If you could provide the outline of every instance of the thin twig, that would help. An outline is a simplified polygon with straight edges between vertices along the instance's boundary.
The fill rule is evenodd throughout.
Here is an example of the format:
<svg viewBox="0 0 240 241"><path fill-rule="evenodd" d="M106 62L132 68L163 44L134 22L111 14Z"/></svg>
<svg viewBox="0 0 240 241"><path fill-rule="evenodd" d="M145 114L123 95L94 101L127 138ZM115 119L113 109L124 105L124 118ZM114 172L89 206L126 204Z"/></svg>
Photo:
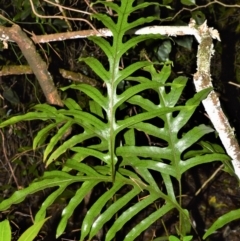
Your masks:
<svg viewBox="0 0 240 241"><path fill-rule="evenodd" d="M228 83L237 87L240 88L240 85L236 83L229 81Z"/></svg>
<svg viewBox="0 0 240 241"><path fill-rule="evenodd" d="M60 11L65 18L64 19L68 27L68 30L71 31L73 30L71 24L67 18L67 16L65 10L61 4L60 6L59 0L55 0L55 1L59 6L58 7Z"/></svg>
<svg viewBox="0 0 240 241"><path fill-rule="evenodd" d="M69 20L82 21L87 23L91 28L97 32L96 28L87 20L82 18L75 18L60 16L50 16L42 15L36 12L34 5L32 1L33 0L29 0L31 5L32 10L35 15L40 18L51 19L65 19Z"/></svg>
<svg viewBox="0 0 240 241"><path fill-rule="evenodd" d="M18 189L20 189L20 187L18 183L17 179L14 173L13 169L9 160L7 156L6 150L5 147L5 138L3 133L1 129L0 132L0 133L2 137L2 148L5 159L8 165L13 178L15 182Z"/></svg>
<svg viewBox="0 0 240 241"><path fill-rule="evenodd" d="M227 8L240 8L240 5L236 4L225 4L216 0L209 2L206 4L205 5L197 6L191 9L187 8L183 8L174 15L173 17L165 19L161 19L161 22L165 22L172 21L181 13L184 11L187 11L192 12L200 9L205 8L211 5L216 4L220 5Z"/></svg>
<svg viewBox="0 0 240 241"><path fill-rule="evenodd" d="M224 166L224 164L222 164L212 175L208 178L198 190L195 194L195 196L199 195L199 194L207 185L211 180L213 180L214 177L221 171Z"/></svg>
<svg viewBox="0 0 240 241"><path fill-rule="evenodd" d="M46 0L42 0L54 6L56 6L60 8L74 12L82 13L87 15L91 15L93 14L85 11L72 8L68 7L62 5L57 3L53 3L52 1Z"/></svg>

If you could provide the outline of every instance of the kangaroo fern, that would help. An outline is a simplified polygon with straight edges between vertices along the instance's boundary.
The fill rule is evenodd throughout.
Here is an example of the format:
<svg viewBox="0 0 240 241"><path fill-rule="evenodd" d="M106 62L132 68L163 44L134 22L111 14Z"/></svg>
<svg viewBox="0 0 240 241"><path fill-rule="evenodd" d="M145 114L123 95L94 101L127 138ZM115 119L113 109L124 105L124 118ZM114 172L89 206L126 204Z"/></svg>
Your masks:
<svg viewBox="0 0 240 241"><path fill-rule="evenodd" d="M185 131L183 129L201 102L210 92L211 88L203 90L193 96L182 105L178 104L187 81L186 77L180 76L170 82L171 64L165 64L160 71L155 69L154 64L148 61L140 61L132 64L123 69L119 67L121 59L126 52L137 44L150 38L164 38L159 35L153 35L131 36L129 40L123 41L123 37L128 31L141 25L155 20L156 17L140 18L130 23L129 15L135 11L157 3L144 3L133 6L134 0L122 0L121 5L108 1L97 1L97 3L111 8L118 16L116 23L106 14L98 14L94 16L113 32L112 44L106 39L99 37L88 38L99 46L108 58L108 62L105 66L98 60L92 57L80 59L90 66L106 86L106 95L102 94L97 88L84 84L72 85L61 89L64 91L70 88L83 92L91 98L89 112L84 111L73 99L68 98L64 102L66 108L58 109L46 104L36 105L34 111L21 116L14 117L0 124L0 128L21 121L38 119L52 121L40 130L34 140L33 147L41 146L49 136L50 140L44 152L43 160L47 166L56 160L60 161L63 154L69 150L73 153L63 164L62 170L46 171L42 177L34 181L27 187L14 193L11 197L0 203L0 210L6 210L12 205L23 201L27 195L52 187L56 188L43 202L35 217L35 221L39 222L45 218L47 209L72 183L82 183L64 209L56 233L57 238L63 233L69 219L78 205L83 201L85 196L100 183L106 184L107 188L88 210L82 223L80 240L91 239L107 224L108 228L105 238L106 241L111 241L129 220L157 201L162 200L161 205L147 217L143 218L125 237L124 241L132 241L156 221L172 210L177 208L180 219L179 232L184 236L190 231L191 223L188 211L181 207L181 179L184 172L197 165L217 160L225 162L229 158L220 151L205 149L194 151L191 147L205 135L215 130L202 124ZM132 116L118 118L117 113L124 104L139 107L139 112ZM63 141L64 133L74 125L81 126L81 131ZM137 143L136 132L141 132L150 139L149 144L143 146ZM150 99L143 98L142 93L150 90L157 94L158 104L153 103ZM151 169L159 174L159 179L164 180L165 192L161 190L156 179L152 174ZM133 84L119 94L117 90L120 83L126 80ZM89 166L85 162L85 158L92 156L97 164ZM146 71L151 78L143 76L133 76L140 69ZM176 179L179 184L179 194L173 187L172 178ZM156 142L164 142L164 146L154 146L152 139ZM55 134L50 137L49 132L56 129ZM125 190L123 194L120 190Z"/></svg>

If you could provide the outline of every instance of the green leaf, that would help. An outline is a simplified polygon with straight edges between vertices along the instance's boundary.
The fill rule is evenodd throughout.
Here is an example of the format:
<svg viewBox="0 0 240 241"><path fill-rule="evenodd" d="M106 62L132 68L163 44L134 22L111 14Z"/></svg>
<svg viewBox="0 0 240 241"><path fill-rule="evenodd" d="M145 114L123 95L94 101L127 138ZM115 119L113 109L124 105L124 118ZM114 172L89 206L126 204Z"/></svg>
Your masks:
<svg viewBox="0 0 240 241"><path fill-rule="evenodd" d="M174 111L183 110L189 111L195 107L195 106L190 107L188 108L181 106L177 107L171 108L166 107L164 108L159 108L153 111L145 113L142 113L124 120L118 122L118 127L117 132L121 131L122 130L135 124L139 123L143 121L148 120L160 115L160 116L165 114L170 113Z"/></svg>
<svg viewBox="0 0 240 241"><path fill-rule="evenodd" d="M63 143L50 155L46 161L46 164L47 166L54 161L62 154L64 153L72 147L94 136L94 134L89 132L86 132L79 134L72 137L68 140Z"/></svg>
<svg viewBox="0 0 240 241"><path fill-rule="evenodd" d="M125 224L133 217L142 210L149 205L155 201L158 197L158 196L153 195L149 195L136 204L133 205L121 214L108 231L106 235L105 240L108 241L112 240L116 235L116 234L123 226Z"/></svg>
<svg viewBox="0 0 240 241"><path fill-rule="evenodd" d="M116 12L119 12L120 10L119 6L116 4L112 2L99 0L100 1L93 2L92 5L99 4L103 4L105 6L109 7Z"/></svg>
<svg viewBox="0 0 240 241"><path fill-rule="evenodd" d="M59 120L57 121L55 122L57 123L53 123L48 125L42 129L38 131L38 132L35 138L34 137L33 146L34 151L37 147L37 146L41 146L44 142L48 136L50 132L52 129L57 127L62 121L63 120Z"/></svg>
<svg viewBox="0 0 240 241"><path fill-rule="evenodd" d="M121 71L119 71L119 75L121 75L117 78L116 78L114 82L116 85L120 83L121 81L129 76L137 70L146 66L151 65L153 64L147 61L140 61L142 62L137 62L132 64Z"/></svg>
<svg viewBox="0 0 240 241"><path fill-rule="evenodd" d="M167 81L170 76L171 72L171 66L168 64L164 64L164 65L160 72L158 74L156 71L153 66L146 67L145 70L151 73L152 77L152 80L155 81L159 82L163 84Z"/></svg>
<svg viewBox="0 0 240 241"><path fill-rule="evenodd" d="M56 115L49 113L48 113L30 112L24 115L21 115L13 117L5 121L0 123L0 128L2 128L6 126L12 125L21 121L27 121L39 119L43 120L54 119L55 119Z"/></svg>
<svg viewBox="0 0 240 241"><path fill-rule="evenodd" d="M88 38L92 41L100 47L109 59L111 59L115 56L112 55L114 54L112 50L112 47L106 39L105 41L105 39L94 36Z"/></svg>
<svg viewBox="0 0 240 241"><path fill-rule="evenodd" d="M77 159L74 159L76 157L73 157L73 159L70 159L67 160L65 164L65 166L78 171L91 176L96 176L96 177L100 174L98 173L91 167L83 163L79 163Z"/></svg>
<svg viewBox="0 0 240 241"><path fill-rule="evenodd" d="M87 194L91 192L91 191L99 182L99 180L95 181L87 181L82 184L81 188L78 189L76 193L71 199L68 204L64 209L62 212L62 217L59 224L57 228L56 237L58 238L64 231L66 227L67 223L68 220L73 213L74 211L77 207L82 201Z"/></svg>
<svg viewBox="0 0 240 241"><path fill-rule="evenodd" d="M92 237L97 234L98 231L102 228L104 224L110 220L119 210L129 203L132 199L133 198L140 193L141 190L137 187L136 187L129 192L125 194L116 201L109 206L104 213L99 216L93 224L91 230L90 235L88 236Z"/></svg>
<svg viewBox="0 0 240 241"><path fill-rule="evenodd" d="M181 0L181 3L185 5L191 6L192 5L196 5L196 4L195 0Z"/></svg>
<svg viewBox="0 0 240 241"><path fill-rule="evenodd" d="M74 176L62 171L57 171L45 172L43 178L46 179L53 179L57 178L62 179L58 186L61 186L68 181L71 184L75 182L83 182L87 180L87 181L92 179L95 180L100 180L104 182L108 182L111 180L109 175L108 177L107 175L109 171L109 166L106 170L106 166L101 167L106 171L105 175L101 175L101 174L90 176L91 175L85 176L80 176L76 175ZM97 171L97 168L96 169Z"/></svg>
<svg viewBox="0 0 240 241"><path fill-rule="evenodd" d="M15 91L14 91L10 88L8 88L4 90L2 94L4 98L12 104L20 104L20 101L18 96Z"/></svg>
<svg viewBox="0 0 240 241"><path fill-rule="evenodd" d="M148 183L151 187L152 188L158 193L160 193L160 190L157 184L152 175L149 171L148 169L139 167L134 167L133 165L133 168L135 168L137 173Z"/></svg>
<svg viewBox="0 0 240 241"><path fill-rule="evenodd" d="M124 139L127 146L135 146L135 134L133 129L131 129L127 130L124 134Z"/></svg>
<svg viewBox="0 0 240 241"><path fill-rule="evenodd" d="M117 155L123 155L124 159L122 160L124 161L123 164L127 165L131 165L132 167L139 168L146 168L157 171L158 172L170 175L174 177L176 177L177 173L176 172L176 168L173 167L173 166L163 163L151 160L152 159L147 159L144 161L137 159L132 158L134 157L128 158L132 155L130 154L124 154L121 152L125 152L125 151L117 149ZM129 153L129 148L127 153ZM159 159L160 161L160 156ZM149 155L151 155L150 153Z"/></svg>
<svg viewBox="0 0 240 241"><path fill-rule="evenodd" d="M66 188L68 185L68 183L64 184L66 185L62 185L55 191L48 196L44 202L43 200L41 207L37 213L35 217L35 222L38 222L42 220L46 217L47 208L49 208L53 203L63 192Z"/></svg>
<svg viewBox="0 0 240 241"><path fill-rule="evenodd" d="M47 157L51 151L52 151L55 146L61 139L64 135L69 129L73 124L74 122L72 121L68 121L70 122L65 123L51 139L46 148L44 152L43 159L44 163L45 162Z"/></svg>
<svg viewBox="0 0 240 241"><path fill-rule="evenodd" d="M74 147L70 149L72 150L72 151L81 153L85 155L86 157L88 156L92 156L105 162L107 163L105 164L111 164L109 163L108 162L108 158L105 156L108 156L108 154L106 155L103 153L99 151L88 148L82 147Z"/></svg>
<svg viewBox="0 0 240 241"><path fill-rule="evenodd" d="M152 125L152 124L140 122L140 123L135 124L130 127L143 132L149 135L154 136L162 140L167 141L168 141L169 137L168 133L162 128L161 129L156 126ZM149 143L149 145L152 145L152 143Z"/></svg>
<svg viewBox="0 0 240 241"><path fill-rule="evenodd" d="M124 29L127 33L127 31L132 29L136 27L145 23L149 23L156 20L160 20L159 19L158 17L150 16L151 17L141 18L140 18L130 23L128 23ZM161 37L160 34L159 37Z"/></svg>
<svg viewBox="0 0 240 241"><path fill-rule="evenodd" d="M152 158L156 158L161 159L159 158L168 159L171 157L171 151L169 148L165 148L154 146L140 146L142 147L134 146L123 146L118 148L117 149L117 155L120 155L126 157L131 157L140 156L146 158L150 157Z"/></svg>
<svg viewBox="0 0 240 241"><path fill-rule="evenodd" d="M116 181L112 187L107 191L99 198L98 199L88 211L83 221L81 231L81 236L80 240L82 241L87 236L93 225L94 220L100 213L102 209L110 199L114 198L113 197L116 193L124 184L124 183ZM95 229L95 232L99 231ZM92 236L90 236L90 238L91 240Z"/></svg>
<svg viewBox="0 0 240 241"><path fill-rule="evenodd" d="M193 238L193 236L189 235L191 236L185 236L183 239L183 241L191 241Z"/></svg>
<svg viewBox="0 0 240 241"><path fill-rule="evenodd" d="M229 160L229 157L225 154L211 153L213 154L206 154L202 156L196 156L187 160L181 161L180 160L180 164L179 162L181 173L183 173L187 171L187 170L193 167L201 164L208 163L215 161L219 161L226 162L224 161Z"/></svg>
<svg viewBox="0 0 240 241"><path fill-rule="evenodd" d="M123 55L126 52L131 48L134 47L141 42L142 42L149 39L149 38L154 39L163 39L167 37L156 34L151 34L151 36L147 35L132 36L131 39L124 43L123 42L123 46L119 53L119 55Z"/></svg>
<svg viewBox="0 0 240 241"><path fill-rule="evenodd" d="M190 218L189 213L187 209L183 209L183 212L180 213L181 217L180 216L181 226L181 235L184 236L188 234L189 233L190 233L192 227L191 226Z"/></svg>
<svg viewBox="0 0 240 241"><path fill-rule="evenodd" d="M64 89L72 88L70 89L75 89L81 91L82 91L96 102L103 108L106 109L107 107L107 98L104 97L99 90L89 85L85 84L74 84L76 85L71 85Z"/></svg>
<svg viewBox="0 0 240 241"><path fill-rule="evenodd" d="M220 145L208 142L202 141L198 142L200 143L196 143L203 149L197 150L190 150L185 153L183 157L184 161L185 160L192 157L204 155L204 154L217 153L224 154L225 152L225 151ZM228 158L227 159L228 161Z"/></svg>
<svg viewBox="0 0 240 241"><path fill-rule="evenodd" d="M98 116L103 119L104 119L104 116L103 111L101 107L97 102L89 100L91 101L89 101L90 111Z"/></svg>
<svg viewBox="0 0 240 241"><path fill-rule="evenodd" d="M148 111L153 110L157 108L155 104L154 104L149 100L138 95L134 95L136 96L131 97L127 102L133 105L137 105L144 109Z"/></svg>
<svg viewBox="0 0 240 241"><path fill-rule="evenodd" d="M168 60L169 60L169 54L170 54L172 49L172 45L170 40L164 40L162 44L161 43L157 49L156 54L156 55L158 59L160 62L164 62Z"/></svg>
<svg viewBox="0 0 240 241"><path fill-rule="evenodd" d="M181 240L176 237L171 235L169 237L169 241L179 241Z"/></svg>
<svg viewBox="0 0 240 241"><path fill-rule="evenodd" d="M182 36L181 38L177 39L175 39L175 41L178 45L183 47L191 51L192 49L193 37L191 36Z"/></svg>
<svg viewBox="0 0 240 241"><path fill-rule="evenodd" d="M99 14L95 14L91 15L95 18L96 18L102 22L106 28L107 28L114 34L112 35L116 35L119 33L115 30L117 30L116 24L114 22L110 17L105 14L101 14L97 13ZM119 8L115 3L116 8L115 6L115 10L118 10Z"/></svg>
<svg viewBox="0 0 240 241"><path fill-rule="evenodd" d="M55 113L55 114L57 113L57 109L54 107L50 105L46 104L37 104L39 105L35 105L34 108L36 110L44 112Z"/></svg>
<svg viewBox="0 0 240 241"><path fill-rule="evenodd" d="M0 222L0 240L5 241L11 241L11 228L8 220L3 220L5 221Z"/></svg>
<svg viewBox="0 0 240 241"><path fill-rule="evenodd" d="M135 6L132 8L131 12L133 12L137 10L145 8L149 6L155 6L153 5L158 6L166 7L167 4L163 3L165 4L161 4L154 2L142 2L144 3L139 3Z"/></svg>
<svg viewBox="0 0 240 241"><path fill-rule="evenodd" d="M151 83L147 83L139 84L135 86L129 88L120 95L119 98L117 105L118 106L119 106L124 102L129 99L134 95L144 90L151 89L151 88L154 89L160 87L160 84L155 82L149 82Z"/></svg>
<svg viewBox="0 0 240 241"><path fill-rule="evenodd" d="M11 205L20 203L21 202L29 195L38 191L46 189L52 187L59 186L63 185L68 184L68 185L76 181L71 175L67 175L69 176L66 178L63 177L59 178L58 177L54 178L50 181L48 179L32 183L27 187L21 190L17 191L15 191L13 195L9 198L5 200L0 203L0 210L2 211L7 209L11 207Z"/></svg>
<svg viewBox="0 0 240 241"><path fill-rule="evenodd" d="M196 22L197 25L202 25L206 19L206 18L205 14L201 11L193 11L192 13L192 17Z"/></svg>
<svg viewBox="0 0 240 241"><path fill-rule="evenodd" d="M58 111L63 115L70 116L72 116L74 119L75 123L76 123L85 128L91 130L96 133L102 130L105 130L106 124L93 115L89 113L83 111L75 110L66 110L62 109ZM71 120L72 120L72 118L68 118Z"/></svg>
<svg viewBox="0 0 240 241"><path fill-rule="evenodd" d="M214 132L214 131L215 130L210 127L206 126L202 124L203 125L197 126L195 127L186 133L176 145L176 147L181 153L184 151L199 140L200 138L209 133Z"/></svg>
<svg viewBox="0 0 240 241"><path fill-rule="evenodd" d="M82 110L80 105L74 100L70 98L66 98L68 99L63 100L64 105L69 109ZM65 88L60 89L63 91L71 87L69 86Z"/></svg>
<svg viewBox="0 0 240 241"><path fill-rule="evenodd" d="M238 210L234 210L227 213L218 218L206 232L203 237L203 239L205 239L210 235L214 233L217 229L221 228L225 225L231 222L240 218L240 209L236 209Z"/></svg>
<svg viewBox="0 0 240 241"><path fill-rule="evenodd" d="M133 228L126 236L124 240L125 241L130 241L134 240L145 230L152 224L156 221L160 219L160 218L175 207L172 204L168 203L167 203L160 208L149 215Z"/></svg>
<svg viewBox="0 0 240 241"><path fill-rule="evenodd" d="M169 197L176 202L176 197L174 191L174 189L171 177L169 177L171 176L162 172L161 173L164 183L164 185L165 185L168 197Z"/></svg>
<svg viewBox="0 0 240 241"><path fill-rule="evenodd" d="M109 83L110 81L110 73L107 71L106 70L100 62L96 59L92 57L89 57L85 58L80 58L79 61L83 61L98 75L104 82Z"/></svg>
<svg viewBox="0 0 240 241"><path fill-rule="evenodd" d="M36 222L23 233L18 240L19 241L31 241L35 238L45 222L50 218L47 218L38 222Z"/></svg>
<svg viewBox="0 0 240 241"><path fill-rule="evenodd" d="M167 96L167 101L166 99L165 105L170 106L175 106L179 100L184 89L187 83L187 78L182 76L180 76L173 80L173 81L170 87L171 87L170 92Z"/></svg>

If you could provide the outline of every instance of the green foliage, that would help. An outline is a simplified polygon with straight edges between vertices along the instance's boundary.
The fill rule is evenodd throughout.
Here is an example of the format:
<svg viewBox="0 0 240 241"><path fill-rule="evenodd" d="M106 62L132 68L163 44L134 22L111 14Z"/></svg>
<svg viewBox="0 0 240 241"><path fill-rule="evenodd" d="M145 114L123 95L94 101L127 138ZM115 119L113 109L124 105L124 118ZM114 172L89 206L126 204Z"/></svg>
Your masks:
<svg viewBox="0 0 240 241"><path fill-rule="evenodd" d="M174 236L169 236L169 241L181 241L181 240ZM193 236L187 236L183 237L182 241L188 241L192 240Z"/></svg>
<svg viewBox="0 0 240 241"><path fill-rule="evenodd" d="M18 241L30 241L34 240L34 239L37 235L43 225L49 218L47 218L37 222L36 222L30 227L19 237ZM11 241L11 228L8 220L3 220L5 221L0 222L0 240L9 241Z"/></svg>
<svg viewBox="0 0 240 241"><path fill-rule="evenodd" d="M3 220L5 221L0 222L0 240L12 241L11 240L11 230L10 225L8 220Z"/></svg>
<svg viewBox="0 0 240 241"><path fill-rule="evenodd" d="M0 210L5 210L21 202L29 195L45 189L55 187L54 191L45 199L35 217L35 223L45 220L47 210L69 186L75 183L81 184L64 209L56 231L57 238L64 232L68 221L76 208L80 204L93 188L102 183L106 185L106 189L90 208L86 214L82 223L80 240L91 239L108 223L108 229L105 239L111 241L129 220L160 199L162 204L148 216L142 219L126 236L124 240L129 241L133 240L156 221L160 219L167 213L176 208L179 213L179 224L178 231L183 240L189 240L186 235L190 232L191 222L188 211L181 207L181 182L182 174L194 166L215 161L225 161L229 158L219 150L204 148L196 150L192 148L203 136L215 130L202 124L188 129L184 128L201 102L209 93L212 89L206 89L192 96L184 104L180 105L180 99L188 78L180 76L170 81L171 68L169 64L164 64L159 72L159 65L146 61L136 62L121 70L119 66L121 59L126 52L141 42L150 39L164 37L156 35L134 36L124 42L123 38L126 32L143 24L153 21L156 17L140 18L130 23L128 17L133 12L155 3L144 3L133 6L134 0L122 0L120 6L115 3L99 1L97 3L102 4L114 10L118 16L116 23L105 14L98 14L94 16L113 32L112 45L105 38L95 37L89 37L93 42L99 46L108 58L108 63L104 65L98 60L92 57L82 59L101 79L106 87L106 95L102 94L99 90L86 84L72 85L61 89L64 91L70 88L83 92L91 98L90 112L83 111L76 101L69 98L64 101L66 108L60 109L44 104L34 106L34 111L21 116L16 116L0 124L0 128L18 122L38 119L52 121L36 134L33 145L34 149L49 140L43 155L43 160L47 166L56 161L61 161L62 156L68 151L74 154L63 163L62 170L45 171L44 175L33 182L27 187L14 193L11 197L0 203ZM163 143L163 145L144 145L138 142L137 133L141 133L148 137L156 143ZM138 112L133 115L118 117L119 110L125 106L138 108ZM78 126L79 132L64 141L64 134L71 128ZM164 181L165 191L160 190L157 179L152 175L151 169L158 173L159 179ZM127 80L132 84L125 90L118 94L118 87L120 83ZM158 101L154 102L144 97L144 93L152 92ZM95 160L95 165L88 165L85 161L88 156ZM179 193L174 189L173 178L177 181L179 188ZM194 1L181 1L188 5ZM137 76L136 72L144 73L143 76ZM55 133L52 137L49 132Z"/></svg>
<svg viewBox="0 0 240 241"><path fill-rule="evenodd" d="M196 5L195 0L181 0L181 3L184 5L192 6L190 5Z"/></svg>
<svg viewBox="0 0 240 241"><path fill-rule="evenodd" d="M206 239L209 235L213 234L216 230L221 228L225 225L231 222L240 218L240 209L235 210L231 211L230 212L223 215L217 219L207 231L204 235L203 238L204 239Z"/></svg>

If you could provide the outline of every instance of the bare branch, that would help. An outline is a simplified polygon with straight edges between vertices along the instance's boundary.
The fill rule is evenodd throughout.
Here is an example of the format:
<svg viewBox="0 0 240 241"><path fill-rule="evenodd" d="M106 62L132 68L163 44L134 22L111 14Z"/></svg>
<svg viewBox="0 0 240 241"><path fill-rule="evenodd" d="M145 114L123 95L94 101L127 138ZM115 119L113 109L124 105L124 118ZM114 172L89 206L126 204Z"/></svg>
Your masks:
<svg viewBox="0 0 240 241"><path fill-rule="evenodd" d="M93 25L87 20L82 18L74 18L62 16L50 16L42 15L36 12L34 5L32 1L33 0L29 0L31 5L32 10L35 15L40 18L51 19L65 19L69 20L82 21L87 23L90 27L96 31L97 31Z"/></svg>
<svg viewBox="0 0 240 241"><path fill-rule="evenodd" d="M33 43L21 29L18 25L12 25L14 26L7 28L9 27L0 26L0 38L4 41L13 41L17 43L22 53L28 62L40 85L46 98L48 103L62 106L63 105L53 81L52 77L48 71L48 68L46 64L37 52L34 44Z"/></svg>
<svg viewBox="0 0 240 241"><path fill-rule="evenodd" d="M74 12L82 13L87 15L91 15L93 14L82 10L80 10L73 8L68 7L61 5L58 3L53 3L52 1L46 0L42 0L54 6L56 6L60 8Z"/></svg>
<svg viewBox="0 0 240 241"><path fill-rule="evenodd" d="M165 19L160 20L163 22L172 21L179 15L184 11L194 12L195 11L200 9L205 8L211 5L216 4L223 6L227 8L240 8L240 5L236 4L225 4L216 0L212 0L214 1L209 2L206 4L205 5L197 6L191 9L189 8L185 8L185 7L183 8L179 11L172 17Z"/></svg>
<svg viewBox="0 0 240 241"><path fill-rule="evenodd" d="M214 127L218 133L223 145L225 148L227 153L232 159L232 164L234 168L235 173L240 180L240 148L237 140L235 136L234 131L231 127L228 120L221 107L219 99L217 95L213 89L206 99L205 98L202 102L209 117ZM214 52L213 48L212 37L213 29L208 28L206 22L198 28L201 39L198 49L197 58L197 71L194 75L194 84L197 92L207 88L213 88L211 80L210 66L211 62L211 58Z"/></svg>

